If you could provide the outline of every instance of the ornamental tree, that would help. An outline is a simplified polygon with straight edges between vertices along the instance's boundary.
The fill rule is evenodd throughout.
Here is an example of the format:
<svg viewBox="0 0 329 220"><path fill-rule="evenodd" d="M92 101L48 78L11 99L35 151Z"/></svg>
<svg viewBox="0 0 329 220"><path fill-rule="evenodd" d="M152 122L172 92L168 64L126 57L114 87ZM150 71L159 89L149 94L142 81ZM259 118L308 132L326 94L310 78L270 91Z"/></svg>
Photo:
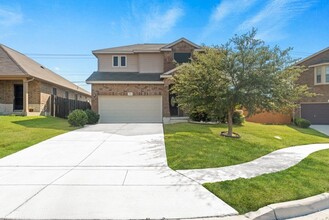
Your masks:
<svg viewBox="0 0 329 220"><path fill-rule="evenodd" d="M220 46L204 47L204 51L194 53L190 63L184 64L179 68L174 76L174 83L173 90L177 95L176 100L180 108L189 114L195 111L199 111L206 112L211 118L216 119L226 116L228 128L227 136L233 137L233 129L232 116L237 107L247 109L250 116L260 111L271 111L284 112L291 111L295 106L297 101L303 96L311 96L314 94L309 93L307 85L299 85L296 82L301 72L306 70L302 67L293 65L296 60L292 59L289 54L291 48L282 50L277 46L271 47L267 45L261 40L255 38L256 32L254 28L252 31L240 36L236 35L225 44Z"/></svg>

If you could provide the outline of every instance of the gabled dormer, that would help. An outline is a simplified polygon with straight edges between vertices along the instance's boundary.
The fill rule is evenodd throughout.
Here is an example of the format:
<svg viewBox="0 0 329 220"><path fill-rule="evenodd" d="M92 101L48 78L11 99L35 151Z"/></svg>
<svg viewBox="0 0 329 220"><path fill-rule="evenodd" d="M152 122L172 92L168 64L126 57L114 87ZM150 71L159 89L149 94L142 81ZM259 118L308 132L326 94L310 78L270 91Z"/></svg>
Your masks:
<svg viewBox="0 0 329 220"><path fill-rule="evenodd" d="M164 54L164 72L167 72L175 68L177 64L186 63L184 62L189 62L191 56L194 51L200 51L201 47L198 45L190 41L185 38L181 38L177 40L169 44L168 44L161 48L161 50Z"/></svg>

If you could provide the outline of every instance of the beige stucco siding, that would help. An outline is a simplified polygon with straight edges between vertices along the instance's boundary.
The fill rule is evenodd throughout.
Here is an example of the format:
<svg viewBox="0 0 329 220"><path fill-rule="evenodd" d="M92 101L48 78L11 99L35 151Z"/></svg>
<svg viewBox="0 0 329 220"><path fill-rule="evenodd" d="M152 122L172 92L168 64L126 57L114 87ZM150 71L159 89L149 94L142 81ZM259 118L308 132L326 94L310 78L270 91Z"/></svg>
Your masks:
<svg viewBox="0 0 329 220"><path fill-rule="evenodd" d="M159 54L153 53L155 54L139 54L139 72L142 73L163 73L164 66L163 62L164 56L163 58L163 54Z"/></svg>
<svg viewBox="0 0 329 220"><path fill-rule="evenodd" d="M112 67L112 56L114 55L106 54L104 55L98 55L98 71L103 72L138 72L139 70L138 59L138 55L133 54L127 55L122 55L118 54L118 56L126 56L127 58L127 66L125 67Z"/></svg>

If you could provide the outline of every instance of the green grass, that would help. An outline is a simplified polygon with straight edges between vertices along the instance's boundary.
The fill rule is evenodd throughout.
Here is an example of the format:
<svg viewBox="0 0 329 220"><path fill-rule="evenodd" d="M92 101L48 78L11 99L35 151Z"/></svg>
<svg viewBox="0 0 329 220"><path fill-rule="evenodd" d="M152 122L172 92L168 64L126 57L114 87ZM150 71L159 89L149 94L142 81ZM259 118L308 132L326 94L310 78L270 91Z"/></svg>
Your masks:
<svg viewBox="0 0 329 220"><path fill-rule="evenodd" d="M205 187L220 198L233 207L241 214L251 211L254 211L269 204L300 199L326 192L329 192L329 150L323 150L312 154L303 160L298 164L284 171L264 175L250 179L240 179L216 183L208 183L204 184Z"/></svg>
<svg viewBox="0 0 329 220"><path fill-rule="evenodd" d="M76 129L68 125L67 120L51 117L34 116L30 117L14 116L0 116L0 158L16 152L30 146L55 136Z"/></svg>
<svg viewBox="0 0 329 220"><path fill-rule="evenodd" d="M199 168L220 167L237 164L253 160L278 149L292 146L316 143L328 143L329 140L327 136L312 129L302 129L294 126L282 125L266 125L247 122L242 126L235 126L233 130L241 135L240 139L225 138L219 135L220 132L227 130L226 125L205 125L186 123L173 124L164 126L165 136L166 150L169 166L174 169L192 169ZM281 139L274 138L278 135Z"/></svg>

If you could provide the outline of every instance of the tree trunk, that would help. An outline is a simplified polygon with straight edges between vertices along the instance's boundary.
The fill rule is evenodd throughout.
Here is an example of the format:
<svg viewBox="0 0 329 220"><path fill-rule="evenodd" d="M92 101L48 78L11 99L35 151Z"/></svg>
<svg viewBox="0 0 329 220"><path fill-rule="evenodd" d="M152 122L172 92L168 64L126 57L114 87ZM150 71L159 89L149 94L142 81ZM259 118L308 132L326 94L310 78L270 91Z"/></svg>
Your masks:
<svg viewBox="0 0 329 220"><path fill-rule="evenodd" d="M227 120L228 127L228 131L227 135L230 137L234 136L233 135L233 121L232 117L233 117L234 110L231 110L231 108L228 112L228 122Z"/></svg>

